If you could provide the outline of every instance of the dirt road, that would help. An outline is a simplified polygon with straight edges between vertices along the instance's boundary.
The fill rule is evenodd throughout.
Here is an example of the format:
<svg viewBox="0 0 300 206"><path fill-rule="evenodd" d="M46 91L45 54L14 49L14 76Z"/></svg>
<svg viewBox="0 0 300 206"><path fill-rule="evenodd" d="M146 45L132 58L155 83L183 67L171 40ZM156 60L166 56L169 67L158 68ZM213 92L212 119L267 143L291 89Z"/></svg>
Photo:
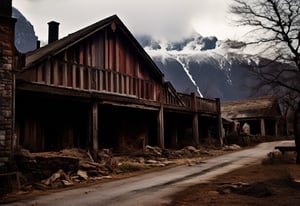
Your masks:
<svg viewBox="0 0 300 206"><path fill-rule="evenodd" d="M158 205L169 202L168 196L185 188L192 185L208 181L216 176L246 165L255 163L263 158L271 151L273 151L275 146L282 145L292 145L294 141L282 141L278 142L263 143L253 148L240 151L224 155L214 158L205 161L191 166L185 165L172 168L160 171L120 180L103 183L84 188L79 188L37 197L5 205L14 205L18 206L29 205L39 206L54 205L66 205L73 206L77 205L84 206L103 205L107 206L112 205L133 206L131 205L141 206Z"/></svg>

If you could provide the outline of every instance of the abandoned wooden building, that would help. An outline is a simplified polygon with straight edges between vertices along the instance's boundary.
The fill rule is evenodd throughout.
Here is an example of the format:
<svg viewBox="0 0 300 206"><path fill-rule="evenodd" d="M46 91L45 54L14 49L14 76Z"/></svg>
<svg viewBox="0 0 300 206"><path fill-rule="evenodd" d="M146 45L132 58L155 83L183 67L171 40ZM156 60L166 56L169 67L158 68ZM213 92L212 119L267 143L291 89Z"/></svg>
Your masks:
<svg viewBox="0 0 300 206"><path fill-rule="evenodd" d="M283 129L282 128L283 124L282 120L282 116L278 100L278 98L270 96L264 96L262 97L254 98L222 103L221 108L222 116L236 121L239 123L241 132L242 132L242 127L246 122L250 127L250 134L254 135L271 136L276 136L282 133Z"/></svg>
<svg viewBox="0 0 300 206"><path fill-rule="evenodd" d="M200 98L194 94L188 94L178 93L170 82L165 82L163 74L127 28L117 16L113 15L67 36L58 40L58 22L49 22L49 44L25 55L14 54L15 48L13 42L13 26L10 27L10 32L4 35L11 40L9 49L10 61L9 81L5 81L1 75L0 93L1 103L6 99L6 88L11 88L11 95L7 106L8 112L0 112L0 146L8 147L7 153L1 153L1 165L7 156L11 155L14 147L20 147L28 149L33 152L56 150L73 147L94 149L111 148L116 152L127 152L137 149L142 149L147 144L164 148L173 148L186 145L197 145L209 138L221 144L221 119L220 100ZM8 113L10 118L9 129L5 130L2 122L3 118L8 119ZM12 22L10 12L4 18ZM7 67L1 64L0 71L6 71ZM1 37L1 44L7 44L6 40ZM2 81L6 84L3 90Z"/></svg>

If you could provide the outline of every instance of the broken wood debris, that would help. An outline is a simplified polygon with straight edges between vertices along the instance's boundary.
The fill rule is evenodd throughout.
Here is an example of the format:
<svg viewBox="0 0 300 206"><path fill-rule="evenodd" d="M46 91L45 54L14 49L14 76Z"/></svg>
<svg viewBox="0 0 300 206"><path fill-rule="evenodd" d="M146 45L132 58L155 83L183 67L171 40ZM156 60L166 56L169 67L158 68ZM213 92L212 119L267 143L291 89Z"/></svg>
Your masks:
<svg viewBox="0 0 300 206"><path fill-rule="evenodd" d="M88 176L86 171L80 170L78 170L77 173L77 175L85 180L88 180Z"/></svg>
<svg viewBox="0 0 300 206"><path fill-rule="evenodd" d="M65 149L57 152L53 151L49 152L33 153L22 148L16 155L16 160L18 168L26 178L27 182L25 182L23 188L27 188L29 190L34 188L43 190L61 187L67 187L82 182L87 182L113 178L111 174L116 174L134 171L156 167L164 167L173 164L177 164L176 159L186 159L185 163L189 165L197 164L194 160L188 158L200 157L197 160L203 156L211 156L211 150L204 147L185 146L181 149L174 150L146 145L143 150L139 150L130 154L113 156L111 149L103 149L96 152L77 148Z"/></svg>
<svg viewBox="0 0 300 206"><path fill-rule="evenodd" d="M67 186L74 185L75 182L89 181L90 176L92 180L99 179L105 179L113 172L111 162L111 158L112 156L110 151L106 149L104 152L100 151L95 159L90 152L80 149L74 148L72 149L65 149L58 152L52 152L30 153L28 150L22 149L17 153L15 158L19 169L25 176L30 177L26 179L32 183L34 188L45 190L45 189L56 188L63 186Z"/></svg>

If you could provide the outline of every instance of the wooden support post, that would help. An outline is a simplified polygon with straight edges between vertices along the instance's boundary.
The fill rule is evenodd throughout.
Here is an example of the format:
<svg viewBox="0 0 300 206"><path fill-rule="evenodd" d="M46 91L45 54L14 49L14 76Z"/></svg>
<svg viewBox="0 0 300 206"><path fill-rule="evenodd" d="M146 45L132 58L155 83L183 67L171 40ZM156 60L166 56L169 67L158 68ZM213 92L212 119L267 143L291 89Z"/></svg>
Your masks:
<svg viewBox="0 0 300 206"><path fill-rule="evenodd" d="M222 131L223 127L221 113L221 106L220 99L218 98L216 98L216 104L218 117L217 115L217 126L218 132L217 132L220 142L220 146L223 146L223 140Z"/></svg>
<svg viewBox="0 0 300 206"><path fill-rule="evenodd" d="M261 118L260 123L261 131L261 135L264 136L266 135L265 130L265 122L263 118Z"/></svg>
<svg viewBox="0 0 300 206"><path fill-rule="evenodd" d="M177 127L176 127L172 129L171 140L172 147L173 146L178 146L178 131Z"/></svg>
<svg viewBox="0 0 300 206"><path fill-rule="evenodd" d="M199 140L199 130L198 113L197 102L197 98L195 94L196 93L193 93L191 94L192 98L192 107L194 111L192 123L192 128L194 144L197 145L199 145L200 141Z"/></svg>
<svg viewBox="0 0 300 206"><path fill-rule="evenodd" d="M93 146L93 150L97 151L98 149L98 103L94 102L92 106L92 135L93 141L92 139Z"/></svg>
<svg viewBox="0 0 300 206"><path fill-rule="evenodd" d="M277 138L278 134L278 120L275 120L275 135Z"/></svg>
<svg viewBox="0 0 300 206"><path fill-rule="evenodd" d="M162 105L160 106L162 107L160 107L157 120L158 124L158 144L160 145L157 145L163 149L164 149L164 109Z"/></svg>
<svg viewBox="0 0 300 206"><path fill-rule="evenodd" d="M193 117L193 130L192 128L193 133L193 137L194 143L196 146L199 145L200 141L199 140L199 126L198 119L198 115L196 112Z"/></svg>

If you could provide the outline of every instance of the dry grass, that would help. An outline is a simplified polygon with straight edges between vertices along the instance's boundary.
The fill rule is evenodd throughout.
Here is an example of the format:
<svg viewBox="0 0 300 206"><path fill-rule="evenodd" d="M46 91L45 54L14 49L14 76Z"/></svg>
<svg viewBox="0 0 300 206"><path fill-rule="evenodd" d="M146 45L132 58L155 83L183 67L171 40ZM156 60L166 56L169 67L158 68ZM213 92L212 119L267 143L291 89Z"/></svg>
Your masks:
<svg viewBox="0 0 300 206"><path fill-rule="evenodd" d="M148 169L150 168L146 166L148 165L138 163L136 162L122 162L122 164L118 166L118 169L122 172L134 172L143 170Z"/></svg>

